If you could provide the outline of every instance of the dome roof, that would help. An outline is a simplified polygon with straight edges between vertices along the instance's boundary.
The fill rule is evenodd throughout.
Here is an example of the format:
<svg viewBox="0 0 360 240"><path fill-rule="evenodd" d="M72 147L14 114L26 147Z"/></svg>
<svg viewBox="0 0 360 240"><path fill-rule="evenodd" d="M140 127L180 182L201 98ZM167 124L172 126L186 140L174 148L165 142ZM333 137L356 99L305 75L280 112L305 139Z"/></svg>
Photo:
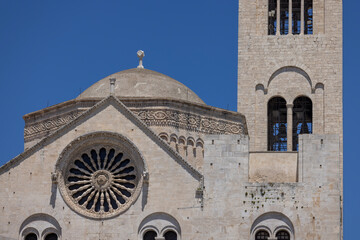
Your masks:
<svg viewBox="0 0 360 240"><path fill-rule="evenodd" d="M116 73L102 79L91 86L79 95L76 99L100 98L104 98L110 95L110 87L109 78L116 78L115 87L115 96L120 97L149 98L163 99L164 98L187 101L199 104L205 104L195 93L183 84L168 76L151 70L139 68L135 68Z"/></svg>

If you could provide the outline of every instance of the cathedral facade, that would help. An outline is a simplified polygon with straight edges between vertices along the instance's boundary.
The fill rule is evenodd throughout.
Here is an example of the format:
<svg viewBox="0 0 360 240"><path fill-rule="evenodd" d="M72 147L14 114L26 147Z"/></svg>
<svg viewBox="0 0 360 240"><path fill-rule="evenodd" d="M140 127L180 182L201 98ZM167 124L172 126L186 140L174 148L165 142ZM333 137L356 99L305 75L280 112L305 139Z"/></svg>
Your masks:
<svg viewBox="0 0 360 240"><path fill-rule="evenodd" d="M24 152L0 167L0 240L7 240L184 240L335 240L342 239L343 211L342 44L342 0L250 0L239 0L238 99L238 113L206 105L194 92L179 82L163 74L144 68L142 64L143 52L138 52L140 62L137 68L121 71L99 80L74 99L25 115Z"/></svg>

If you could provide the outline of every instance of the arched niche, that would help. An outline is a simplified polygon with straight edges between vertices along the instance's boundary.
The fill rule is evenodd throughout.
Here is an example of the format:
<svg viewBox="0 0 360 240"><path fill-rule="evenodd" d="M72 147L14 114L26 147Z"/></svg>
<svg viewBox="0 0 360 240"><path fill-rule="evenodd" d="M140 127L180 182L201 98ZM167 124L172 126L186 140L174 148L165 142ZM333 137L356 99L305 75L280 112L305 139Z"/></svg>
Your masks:
<svg viewBox="0 0 360 240"><path fill-rule="evenodd" d="M251 238L251 239L255 239L255 236L257 232L263 230L269 232L270 236L270 238L275 238L276 234L280 231L286 231L290 234L290 238L291 240L295 240L295 233L294 226L292 222L288 217L283 214L279 212L268 212L259 216L253 223L250 230Z"/></svg>
<svg viewBox="0 0 360 240"><path fill-rule="evenodd" d="M267 85L264 90L269 97L270 98L275 95L282 95L286 100L290 102L294 97L302 94L305 95L311 95L314 91L313 87L313 83L309 75L305 71L300 68L291 66L286 66L288 67L283 67L275 71L267 81Z"/></svg>
<svg viewBox="0 0 360 240"><path fill-rule="evenodd" d="M158 237L163 237L167 232L171 231L176 233L177 235L177 240L181 240L181 228L179 222L172 216L166 213L161 212L157 212L149 215L142 220L139 226L138 231L138 238L139 240L143 240L143 237L147 231L154 231L156 232Z"/></svg>
<svg viewBox="0 0 360 240"><path fill-rule="evenodd" d="M45 235L52 233L56 234L58 237L58 239L61 239L61 234L62 230L59 223L58 222L55 218L47 214L41 213L36 214L32 215L24 220L19 229L19 235L21 240L25 238L28 233L35 233L38 237L38 239L42 239Z"/></svg>

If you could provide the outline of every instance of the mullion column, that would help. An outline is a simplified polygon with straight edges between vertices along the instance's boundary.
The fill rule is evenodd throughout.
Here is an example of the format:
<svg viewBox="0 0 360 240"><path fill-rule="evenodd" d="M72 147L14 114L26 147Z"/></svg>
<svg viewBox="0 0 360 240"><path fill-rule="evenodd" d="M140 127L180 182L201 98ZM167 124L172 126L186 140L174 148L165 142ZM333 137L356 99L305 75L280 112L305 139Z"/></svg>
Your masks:
<svg viewBox="0 0 360 240"><path fill-rule="evenodd" d="M303 35L304 35L304 0L301 0L301 30L300 34Z"/></svg>
<svg viewBox="0 0 360 240"><path fill-rule="evenodd" d="M277 0L277 8L276 12L277 14L276 19L277 17L276 26L277 24L276 29L276 35L280 35L280 0Z"/></svg>
<svg viewBox="0 0 360 240"><path fill-rule="evenodd" d="M292 151L293 139L293 120L293 104L288 104L286 105L287 109L287 151Z"/></svg>
<svg viewBox="0 0 360 240"><path fill-rule="evenodd" d="M289 0L289 11L288 9L289 15L289 21L288 19L289 23L288 25L289 29L289 34L293 35L292 34L292 0Z"/></svg>

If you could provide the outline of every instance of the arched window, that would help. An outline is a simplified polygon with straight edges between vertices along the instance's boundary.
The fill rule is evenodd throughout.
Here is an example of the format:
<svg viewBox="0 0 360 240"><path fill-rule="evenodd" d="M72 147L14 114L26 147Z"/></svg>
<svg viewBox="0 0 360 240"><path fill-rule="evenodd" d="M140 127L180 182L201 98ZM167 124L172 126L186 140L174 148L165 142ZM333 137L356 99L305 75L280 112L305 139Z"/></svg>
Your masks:
<svg viewBox="0 0 360 240"><path fill-rule="evenodd" d="M287 151L287 114L286 101L280 97L276 97L271 99L268 103L268 151Z"/></svg>
<svg viewBox="0 0 360 240"><path fill-rule="evenodd" d="M313 0L304 0L304 33L307 34L313 34Z"/></svg>
<svg viewBox="0 0 360 240"><path fill-rule="evenodd" d="M290 34L297 35L301 33L308 34L313 34L313 0L279 0L280 5L278 5L278 0L268 0L268 35L274 35L278 34L285 35L289 34L290 26L290 22L292 27ZM290 6L292 7L290 12Z"/></svg>
<svg viewBox="0 0 360 240"><path fill-rule="evenodd" d="M255 236L255 240L267 240L269 237L270 236L268 232L263 230L261 230L257 232Z"/></svg>
<svg viewBox="0 0 360 240"><path fill-rule="evenodd" d="M292 33L293 35L297 35L300 34L301 30L301 0L292 0Z"/></svg>
<svg viewBox="0 0 360 240"><path fill-rule="evenodd" d="M57 234L53 233L49 233L51 234L46 235L45 240L58 240L58 238Z"/></svg>
<svg viewBox="0 0 360 240"><path fill-rule="evenodd" d="M157 237L157 233L156 232L151 230L152 231L148 231L144 234L143 239L144 240L155 240L155 237Z"/></svg>
<svg viewBox="0 0 360 240"><path fill-rule="evenodd" d="M289 0L280 0L280 34L283 35L287 35L289 31Z"/></svg>
<svg viewBox="0 0 360 240"><path fill-rule="evenodd" d="M287 231L283 230L278 232L277 231L276 236L277 240L290 240L290 235Z"/></svg>
<svg viewBox="0 0 360 240"><path fill-rule="evenodd" d="M29 233L31 234L26 235L25 240L37 240L37 235L33 233Z"/></svg>
<svg viewBox="0 0 360 240"><path fill-rule="evenodd" d="M277 19L277 0L269 0L268 11L268 35L276 35Z"/></svg>
<svg viewBox="0 0 360 240"><path fill-rule="evenodd" d="M167 231L164 235L165 240L177 240L177 234L173 231Z"/></svg>
<svg viewBox="0 0 360 240"><path fill-rule="evenodd" d="M301 134L311 134L312 132L312 101L307 97L299 97L294 100L293 109L293 151L297 151L298 149L298 135Z"/></svg>

